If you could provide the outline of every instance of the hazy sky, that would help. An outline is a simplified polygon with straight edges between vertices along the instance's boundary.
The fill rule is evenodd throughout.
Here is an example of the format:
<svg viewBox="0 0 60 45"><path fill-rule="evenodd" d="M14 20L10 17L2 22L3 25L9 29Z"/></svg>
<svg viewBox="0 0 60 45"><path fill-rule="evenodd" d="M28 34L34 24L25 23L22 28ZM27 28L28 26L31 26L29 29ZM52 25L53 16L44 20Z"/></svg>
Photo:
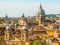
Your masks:
<svg viewBox="0 0 60 45"><path fill-rule="evenodd" d="M32 16L36 15L36 13L40 5L40 2L42 4L44 11L45 9L46 14L52 14L50 13L55 14L59 14L60 12L60 0L0 0L0 17L3 16L7 15L6 14L10 17L18 17L22 16L22 12L23 13L27 16Z"/></svg>

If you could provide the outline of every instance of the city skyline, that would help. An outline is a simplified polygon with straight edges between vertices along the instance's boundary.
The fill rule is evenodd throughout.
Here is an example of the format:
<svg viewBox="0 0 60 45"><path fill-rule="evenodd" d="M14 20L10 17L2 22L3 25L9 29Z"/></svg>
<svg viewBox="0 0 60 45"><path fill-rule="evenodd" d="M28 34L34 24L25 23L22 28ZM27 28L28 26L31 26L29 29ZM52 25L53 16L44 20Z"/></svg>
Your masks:
<svg viewBox="0 0 60 45"><path fill-rule="evenodd" d="M60 2L59 0L47 0L49 1L45 0L8 0L10 1L6 0L0 0L0 17L3 16L7 15L6 14L10 17L18 17L22 16L23 12L26 16L32 16L36 15L36 13L40 5L41 2L43 8L44 9L46 14L60 14L60 4L59 6Z"/></svg>

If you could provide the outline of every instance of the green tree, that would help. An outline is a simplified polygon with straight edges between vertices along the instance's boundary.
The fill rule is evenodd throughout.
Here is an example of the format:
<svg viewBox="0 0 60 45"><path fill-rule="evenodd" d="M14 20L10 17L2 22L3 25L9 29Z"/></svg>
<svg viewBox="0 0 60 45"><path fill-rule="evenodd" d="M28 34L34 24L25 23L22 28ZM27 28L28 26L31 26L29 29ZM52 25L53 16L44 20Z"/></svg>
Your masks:
<svg viewBox="0 0 60 45"><path fill-rule="evenodd" d="M35 40L29 45L42 45L42 44L39 40Z"/></svg>
<svg viewBox="0 0 60 45"><path fill-rule="evenodd" d="M21 45L26 45L25 42L22 42Z"/></svg>

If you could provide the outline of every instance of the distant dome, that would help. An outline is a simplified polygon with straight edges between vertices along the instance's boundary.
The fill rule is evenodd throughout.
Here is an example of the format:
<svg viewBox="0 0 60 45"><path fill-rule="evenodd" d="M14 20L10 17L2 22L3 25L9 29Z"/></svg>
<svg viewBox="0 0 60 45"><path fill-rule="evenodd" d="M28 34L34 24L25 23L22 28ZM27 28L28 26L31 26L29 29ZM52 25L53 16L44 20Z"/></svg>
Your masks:
<svg viewBox="0 0 60 45"><path fill-rule="evenodd" d="M28 28L27 24L26 26L25 24L23 27L23 30L27 30Z"/></svg>
<svg viewBox="0 0 60 45"><path fill-rule="evenodd" d="M38 10L38 12L41 16L46 14L45 13L45 12L43 8L42 9L42 5L41 4Z"/></svg>
<svg viewBox="0 0 60 45"><path fill-rule="evenodd" d="M7 13L5 17L8 18Z"/></svg>
<svg viewBox="0 0 60 45"><path fill-rule="evenodd" d="M43 15L45 15L45 12L42 8L41 13Z"/></svg>
<svg viewBox="0 0 60 45"><path fill-rule="evenodd" d="M25 18L24 12L21 17L24 18Z"/></svg>
<svg viewBox="0 0 60 45"><path fill-rule="evenodd" d="M6 30L10 30L10 27L8 26L7 25Z"/></svg>

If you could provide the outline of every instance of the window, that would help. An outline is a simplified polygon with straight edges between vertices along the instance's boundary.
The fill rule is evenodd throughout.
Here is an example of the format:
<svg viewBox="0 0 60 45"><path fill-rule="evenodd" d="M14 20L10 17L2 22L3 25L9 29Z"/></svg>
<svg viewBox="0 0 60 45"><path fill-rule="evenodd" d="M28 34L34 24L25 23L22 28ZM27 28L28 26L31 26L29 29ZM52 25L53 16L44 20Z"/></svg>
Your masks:
<svg viewBox="0 0 60 45"><path fill-rule="evenodd" d="M60 38L60 34L58 34L58 38Z"/></svg>

